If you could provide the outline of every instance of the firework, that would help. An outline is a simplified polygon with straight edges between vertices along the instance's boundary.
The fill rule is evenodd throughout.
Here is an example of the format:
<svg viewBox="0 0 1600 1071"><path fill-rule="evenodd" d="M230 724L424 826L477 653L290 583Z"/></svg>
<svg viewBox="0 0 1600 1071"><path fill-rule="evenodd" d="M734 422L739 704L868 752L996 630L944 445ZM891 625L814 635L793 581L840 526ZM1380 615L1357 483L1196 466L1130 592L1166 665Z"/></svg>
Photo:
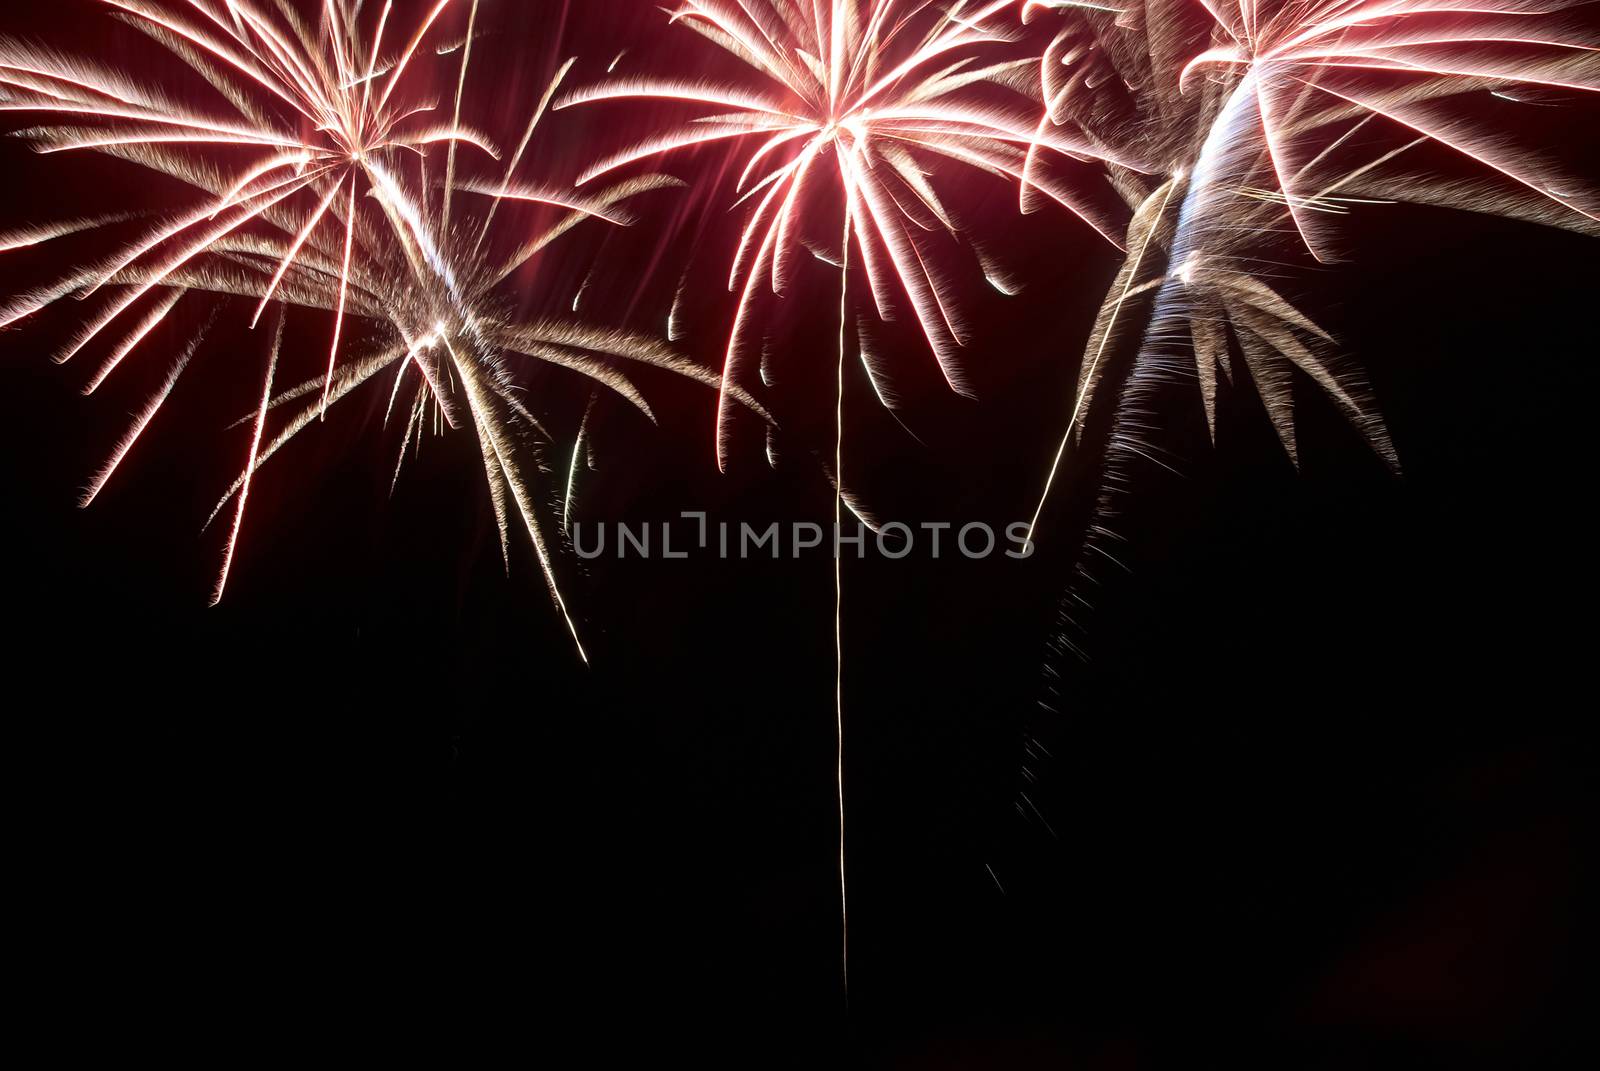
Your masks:
<svg viewBox="0 0 1600 1071"><path fill-rule="evenodd" d="M0 54L0 83L9 91L4 110L46 115L59 124L24 131L41 153L92 150L108 152L188 179L194 150L224 146L254 149L257 157L211 198L167 223L80 281L91 296L136 262L159 264L145 284L131 288L88 323L58 359L68 360L174 274L256 220L273 213L295 234L254 313L259 321L297 257L327 225L338 225L345 237L341 277L347 281L361 194L394 192L389 170L397 153L443 143L468 143L493 156L494 148L480 135L431 119L432 106L418 103L400 90L420 47L451 0L437 2L394 55L384 53L392 3L386 3L366 45L356 22L360 5L327 0L315 25L287 5L260 6L239 0L163 4L154 0L104 0L123 20L148 35L212 86L233 108L225 116L195 107L101 65L11 43ZM343 303L336 308L327 382L330 386L343 328ZM35 301L23 301L0 312L0 326L34 310Z"/></svg>
<svg viewBox="0 0 1600 1071"><path fill-rule="evenodd" d="M1569 125L1574 145L1591 139L1592 114L1567 108L1600 81L1596 33L1565 22L1562 2L1234 0L1111 0L1112 13L1087 4L1020 4L1065 9L1060 34L1041 67L1051 124L1103 124L1108 136L1137 136L1161 167L1155 178L1110 170L1133 210L1125 260L1104 301L1083 357L1070 413L1033 520L1036 526L1070 446L1085 497L1073 517L1071 569L1050 649L1083 658L1084 617L1109 597L1107 561L1125 569L1123 539L1136 480L1172 466L1162 437L1176 393L1198 394L1209 434L1216 435L1219 383L1250 379L1290 460L1298 465L1293 379L1306 378L1327 394L1389 467L1399 467L1395 450L1361 375L1342 362L1331 334L1284 296L1294 279L1312 284L1340 254L1338 225L1354 212L1381 213L1375 203L1409 202L1509 217L1596 235L1594 194L1514 133L1530 117L1547 130ZM1021 754L1023 783L1033 785L1049 751L1028 739ZM1048 823L1026 790L1016 807ZM1108 411L1091 426L1085 419L1096 400ZM1464 314L1454 309L1416 309L1421 317Z"/></svg>
<svg viewBox="0 0 1600 1071"><path fill-rule="evenodd" d="M188 106L113 69L34 47L0 42L0 78L6 110L64 116L63 123L23 131L41 153L93 149L180 180L202 196L102 263L71 269L63 279L5 303L0 324L15 322L67 296L87 298L104 289L113 297L77 334L59 359L69 359L143 302L149 307L88 384L98 388L189 292L249 298L253 324L278 303L246 466L211 518L233 502L234 514L213 602L223 597L253 476L284 444L361 385L392 369L390 412L406 397L401 461L433 421L477 436L506 561L513 510L531 539L554 600L578 640L559 588L524 457L550 438L520 394L530 360L577 371L654 414L617 361L643 362L713 383L715 376L646 335L553 319L525 320L504 294L511 275L582 219L631 224L624 201L674 181L646 175L582 196L525 185L514 175L565 69L554 80L505 167L491 178L457 174L456 145L465 143L498 160L493 144L459 124L472 44L462 47L453 121L444 127L427 120L435 105L414 101L400 87L449 0L437 4L392 53L385 51L391 11L387 3L363 37L359 3L326 2L315 28L285 5L191 3L165 6L140 0L106 0L124 19L157 41L219 92L233 110L222 116ZM275 394L285 307L331 313L333 342L325 374ZM556 208L560 217L546 231L510 252L496 247L494 220L504 204L525 202ZM158 411L201 342L200 332L82 499L91 503ZM121 215L36 227L0 239L0 249L15 249L127 221ZM362 342L344 355L345 320L353 315L365 322ZM429 179L429 150L445 146L443 183ZM470 212L457 205L456 193L473 194ZM226 146L226 166L204 153ZM239 165L240 147L255 157Z"/></svg>
<svg viewBox="0 0 1600 1071"><path fill-rule="evenodd" d="M724 358L724 384L737 384L759 343L752 329L759 292L783 293L799 255L808 248L846 273L856 247L879 315L888 319L903 295L952 390L971 395L958 353L970 339L958 297L926 236L959 231L930 178L936 166L954 164L1025 184L1086 220L1115 243L1122 224L1093 194L1029 163L1043 149L1075 161L1131 160L1092 138L1038 128L1034 57L989 58L983 49L1015 40L998 15L1010 4L957 2L941 13L924 4L879 0L725 2L721 0L688 0L672 17L742 61L750 77L731 83L665 78L617 78L566 94L556 107L611 100L677 102L700 114L593 165L582 182L652 156L719 142L746 141L752 147L737 185L737 204L754 203L732 259L728 286L740 296ZM726 395L718 416L718 463L726 463Z"/></svg>
<svg viewBox="0 0 1600 1071"><path fill-rule="evenodd" d="M1147 0L1111 14L1075 7L1042 68L1050 121L1066 125L1123 117L1166 162L1164 182L1124 172L1115 176L1134 209L1124 266L1103 308L1084 358L1071 415L1033 520L1036 526L1068 445L1083 434L1083 417L1108 372L1119 365L1135 395L1144 389L1141 372L1197 376L1207 421L1214 434L1217 382L1241 369L1253 378L1285 449L1295 459L1291 368L1300 370L1324 389L1392 466L1398 461L1359 374L1340 365L1332 337L1269 283L1297 244L1320 262L1335 259L1334 227L1363 201L1410 201L1487 212L1598 234L1595 194L1536 153L1508 148L1481 100L1511 108L1534 92L1600 90L1600 57L1592 33L1559 22L1565 0L1510 0L1485 7L1460 0L1339 0L1274 5L1207 2L1211 41L1191 22L1196 8L1185 0ZM1484 172L1479 180L1399 167L1428 142L1444 146ZM1137 397L1122 398L1112 450L1141 450Z"/></svg>

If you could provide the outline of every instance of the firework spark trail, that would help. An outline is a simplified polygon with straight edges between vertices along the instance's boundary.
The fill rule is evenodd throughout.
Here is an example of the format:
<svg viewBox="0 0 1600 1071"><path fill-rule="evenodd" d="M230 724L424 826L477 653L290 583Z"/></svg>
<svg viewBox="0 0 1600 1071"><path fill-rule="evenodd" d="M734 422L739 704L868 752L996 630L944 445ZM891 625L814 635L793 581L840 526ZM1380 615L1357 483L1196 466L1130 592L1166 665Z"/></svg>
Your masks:
<svg viewBox="0 0 1600 1071"><path fill-rule="evenodd" d="M174 289L165 300L158 304L122 343L117 348L83 389L85 395L93 394L111 374L166 318L183 296L185 291L181 289Z"/></svg>
<svg viewBox="0 0 1600 1071"><path fill-rule="evenodd" d="M131 217L124 213L67 221L31 225L0 235L0 254L31 248L47 242L126 221Z"/></svg>
<svg viewBox="0 0 1600 1071"><path fill-rule="evenodd" d="M879 316L887 319L903 294L951 389L971 395L958 358L970 336L956 298L923 233L958 230L928 179L933 163L952 164L1022 182L1028 147L1036 145L1071 161L1136 160L1069 131L1037 130L1033 80L1023 77L1033 58L985 60L985 50L1015 39L997 17L1010 3L956 3L943 13L899 0L843 0L807 5L791 0L751 0L735 5L709 0L687 0L672 16L741 61L754 77L738 84L665 78L621 78L568 92L555 107L619 100L652 100L694 107L703 114L592 165L581 182L653 156L729 140L753 143L735 204L754 201L731 263L729 288L740 295L723 361L725 384L735 384L750 347L756 302L763 290L781 295L789 280L802 232L814 214L844 210L855 215L854 235ZM1116 242L1122 228L1093 194L1041 171L1027 181ZM843 197L823 199L818 165L831 153ZM717 444L718 467L726 466L729 406L719 405Z"/></svg>
<svg viewBox="0 0 1600 1071"><path fill-rule="evenodd" d="M841 246L839 339L836 390L836 414L834 532L835 641L836 775L838 802L840 903L841 915L841 972L846 1003L849 995L849 944L845 814L843 688L843 553L838 541L842 530L845 489L843 468L844 450L844 396L847 353L847 327L849 320L849 254L851 235L851 213L845 211Z"/></svg>
<svg viewBox="0 0 1600 1071"><path fill-rule="evenodd" d="M280 305L269 353L259 411L255 423L247 462L245 467L246 479L240 490L233 525L227 541L222 566L211 599L212 607L219 605L224 594L242 528L250 486L249 474L254 472L260 449L281 349L286 318L286 309Z"/></svg>
<svg viewBox="0 0 1600 1071"><path fill-rule="evenodd" d="M133 424L120 441L108 459L79 498L78 505L86 509L97 499L134 446L170 396L179 379L188 366L215 320L213 314L180 353L167 377L136 418Z"/></svg>

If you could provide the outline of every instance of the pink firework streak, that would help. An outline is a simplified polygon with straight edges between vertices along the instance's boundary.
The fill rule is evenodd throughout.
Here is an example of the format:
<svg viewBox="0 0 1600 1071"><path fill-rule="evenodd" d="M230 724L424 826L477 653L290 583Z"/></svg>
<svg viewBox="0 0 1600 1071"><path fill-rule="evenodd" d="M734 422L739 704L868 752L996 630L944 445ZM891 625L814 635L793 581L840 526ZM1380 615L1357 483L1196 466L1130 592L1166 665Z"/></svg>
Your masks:
<svg viewBox="0 0 1600 1071"><path fill-rule="evenodd" d="M1573 213L1600 221L1600 198L1565 179L1553 164L1511 147L1479 123L1451 113L1451 98L1475 90L1600 91L1600 53L1593 28L1561 22L1560 15L1576 5L1570 0L1326 0L1268 5L1251 0L1201 0L1216 22L1222 42L1195 57L1179 75L1185 87L1203 72L1220 70L1241 75L1225 115L1239 123L1256 122L1278 186L1301 237L1318 260L1330 259L1328 215L1300 187L1312 155L1300 135L1317 126L1358 115L1379 116L1402 126L1421 138L1443 144Z"/></svg>
<svg viewBox="0 0 1600 1071"><path fill-rule="evenodd" d="M1077 161L1130 163L1088 139L1038 125L1036 57L984 63L976 53L981 47L1012 42L1015 34L996 17L1014 2L956 3L939 13L925 3L893 0L689 0L671 16L741 60L757 78L738 84L665 78L621 78L569 93L555 107L610 100L641 99L682 103L711 110L597 163L581 177L580 185L620 167L670 151L744 138L755 144L737 184L739 203L757 198L734 255L728 287L740 294L724 362L724 387L734 384L752 348L753 305L762 287L781 294L790 278L806 218L840 208L818 170L831 154L842 192L846 262L850 235L854 235L880 318L890 319L897 293L904 294L951 389L971 396L957 355L971 337L924 234L957 229L929 180L935 162L954 163L1038 188L1119 245L1122 224L1099 209L1090 194L1030 166L1030 150L1047 149ZM718 412L717 459L726 462L728 396L725 388ZM1004 91L975 98L970 93L983 83ZM1015 106L994 102L994 95L1013 97Z"/></svg>

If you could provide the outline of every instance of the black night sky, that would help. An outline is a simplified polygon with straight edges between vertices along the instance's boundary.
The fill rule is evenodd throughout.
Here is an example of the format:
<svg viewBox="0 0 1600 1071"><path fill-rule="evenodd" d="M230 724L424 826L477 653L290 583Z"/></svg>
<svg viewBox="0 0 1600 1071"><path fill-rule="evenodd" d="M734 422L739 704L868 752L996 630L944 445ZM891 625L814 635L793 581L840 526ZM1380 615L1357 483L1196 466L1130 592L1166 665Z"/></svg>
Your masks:
<svg viewBox="0 0 1600 1071"><path fill-rule="evenodd" d="M1173 469L1144 472L1125 508L1123 570L1109 569L1069 656L1051 649L1071 557L1069 503L1047 516L1034 559L847 561L844 632L851 962L848 1012L839 986L831 562L821 554L781 561L560 559L593 666L578 663L526 546L503 572L475 445L463 434L430 439L389 497L398 429L382 425L387 382L353 399L262 473L226 602L205 608L222 542L200 524L242 464L262 356L241 299L100 503L80 512L74 500L166 366L159 354L86 400L82 366L49 361L76 313L59 309L0 334L0 421L13 793L10 884L28 895L12 923L32 948L27 984L67 1052L93 1037L122 1038L122 1051L245 1055L321 1026L351 1031L350 1055L436 1031L460 1054L493 1040L542 1065L1004 1069L1565 1067L1579 1063L1593 894L1583 862L1596 830L1579 805L1593 774L1575 743L1593 668L1596 246L1578 235L1436 210L1372 205L1350 224L1351 261L1298 279L1320 318L1369 372L1405 469L1391 477L1310 383L1299 383L1301 471L1292 469L1249 387L1226 391L1214 450L1193 397L1177 400L1161 442ZM973 289L975 403L950 395L913 333L888 339L915 440L879 409L863 377L849 384L847 472L888 519L1025 521L1068 411L1084 334L1118 260L1072 220L1011 214L1016 189L978 178L956 199L1027 286L1015 299ZM754 417L743 421L728 474L712 462L713 391L663 375L641 378L660 425L611 400L596 406L593 470L579 484L583 518L658 523L700 509L715 522L832 521L832 491L813 455L830 449L836 275L823 268L794 291L790 362L773 400L784 431L774 472ZM560 312L589 278L587 314L658 332L699 232L706 280L684 349L712 365L725 337L727 305L714 280L730 225L717 189L651 193L628 231L585 226L549 251L526 281L529 309ZM652 3L495 0L472 121L516 129L562 58L589 80L626 48L642 69L682 42ZM0 230L161 197L131 165L72 154L44 159L9 137L0 144ZM48 40L162 76L158 52L86 0L6 6L0 34ZM554 115L524 170L560 179L627 136L615 111ZM541 379L537 407L569 445L589 394L581 379ZM61 268L60 253L32 251L0 257L0 294ZM325 358L326 319L302 313L307 362ZM716 171L704 156L662 166L690 178ZM1063 504L1090 486L1069 467Z"/></svg>

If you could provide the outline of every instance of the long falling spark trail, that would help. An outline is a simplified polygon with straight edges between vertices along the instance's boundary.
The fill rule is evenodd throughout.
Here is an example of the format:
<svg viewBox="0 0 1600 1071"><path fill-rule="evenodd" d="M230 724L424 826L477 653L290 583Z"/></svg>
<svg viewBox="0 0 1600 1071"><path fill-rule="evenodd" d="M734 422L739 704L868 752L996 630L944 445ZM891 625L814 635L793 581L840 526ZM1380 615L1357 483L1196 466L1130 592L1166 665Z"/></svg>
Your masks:
<svg viewBox="0 0 1600 1071"><path fill-rule="evenodd" d="M840 272L840 321L837 371L835 465L834 540L833 546L835 594L834 620L836 672L835 677L836 739L836 779L838 799L840 908L841 914L841 974L847 1006L849 993L848 893L846 875L843 690L843 555L840 543L844 503L844 394L847 345L849 259L851 219L849 209L845 211Z"/></svg>

